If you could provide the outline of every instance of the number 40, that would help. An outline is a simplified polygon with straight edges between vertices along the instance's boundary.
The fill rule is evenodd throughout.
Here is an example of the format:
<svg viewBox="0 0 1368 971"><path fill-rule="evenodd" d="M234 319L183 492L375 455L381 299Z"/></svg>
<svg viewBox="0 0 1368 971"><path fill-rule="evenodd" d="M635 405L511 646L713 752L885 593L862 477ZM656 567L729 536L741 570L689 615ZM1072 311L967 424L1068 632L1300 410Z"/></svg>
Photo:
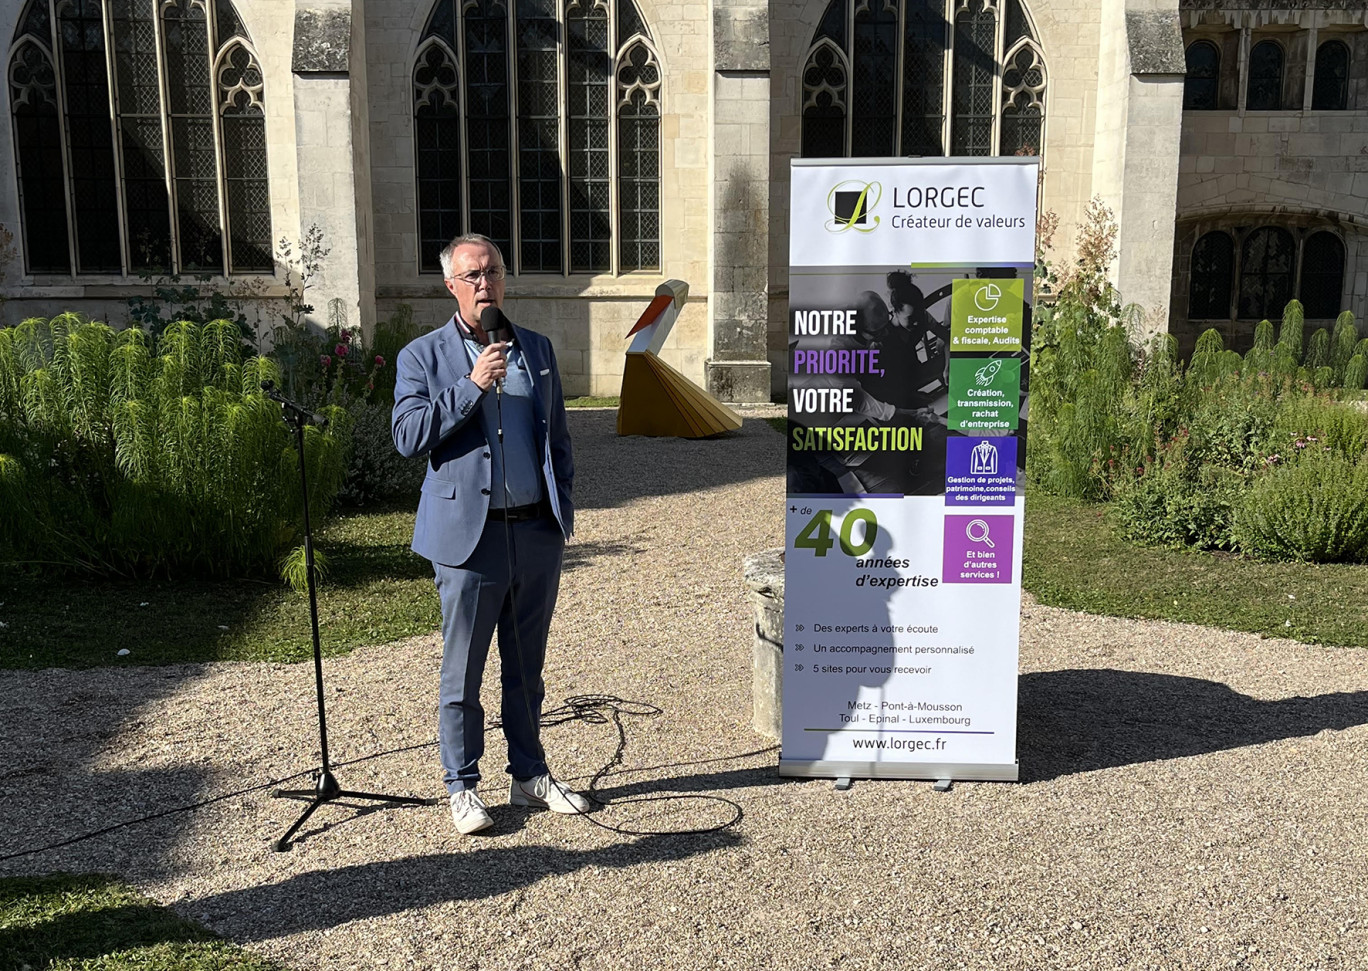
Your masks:
<svg viewBox="0 0 1368 971"><path fill-rule="evenodd" d="M846 514L841 523L839 540L842 552L853 557L862 556L872 550L878 531L877 521L874 511L867 509L855 509ZM795 538L794 545L796 549L812 549L817 557L824 557L835 543L831 538L832 510L818 510L811 520L802 528ZM858 544L851 541L855 523L864 523L863 538Z"/></svg>

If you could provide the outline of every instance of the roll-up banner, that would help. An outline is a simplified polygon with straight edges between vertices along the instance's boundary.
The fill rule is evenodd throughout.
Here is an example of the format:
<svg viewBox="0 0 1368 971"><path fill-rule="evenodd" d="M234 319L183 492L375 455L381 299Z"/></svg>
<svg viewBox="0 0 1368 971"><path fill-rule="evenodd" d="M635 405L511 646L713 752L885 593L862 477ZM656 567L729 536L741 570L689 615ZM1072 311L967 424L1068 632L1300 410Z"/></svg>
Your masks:
<svg viewBox="0 0 1368 971"><path fill-rule="evenodd" d="M795 160L792 164L788 354L788 439L781 775L789 776L1015 780L1018 662L1029 344L1033 296L1038 164L1034 157L924 160Z"/></svg>

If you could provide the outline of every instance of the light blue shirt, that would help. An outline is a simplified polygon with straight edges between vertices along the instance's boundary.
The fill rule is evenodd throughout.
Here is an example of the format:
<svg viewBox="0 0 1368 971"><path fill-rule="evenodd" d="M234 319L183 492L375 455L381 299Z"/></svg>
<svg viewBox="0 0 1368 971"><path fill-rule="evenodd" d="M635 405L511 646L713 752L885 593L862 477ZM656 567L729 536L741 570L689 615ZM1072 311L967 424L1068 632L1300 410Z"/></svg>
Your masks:
<svg viewBox="0 0 1368 971"><path fill-rule="evenodd" d="M501 395L492 389L481 398L479 418L490 445L492 463L490 509L497 509L536 504L543 498L543 481L536 443L533 387L522 353L515 342L507 351L507 372ZM471 368L485 346L466 334L458 320L459 327ZM500 449L498 435L500 407L502 411L503 445Z"/></svg>

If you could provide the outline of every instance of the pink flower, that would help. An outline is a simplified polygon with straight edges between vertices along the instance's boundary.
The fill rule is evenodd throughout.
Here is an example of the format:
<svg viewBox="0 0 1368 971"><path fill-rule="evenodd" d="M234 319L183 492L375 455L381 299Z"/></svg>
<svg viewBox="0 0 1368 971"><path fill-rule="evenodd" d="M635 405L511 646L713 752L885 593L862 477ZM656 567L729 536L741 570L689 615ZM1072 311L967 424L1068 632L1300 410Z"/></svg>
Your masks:
<svg viewBox="0 0 1368 971"><path fill-rule="evenodd" d="M332 362L332 358L325 354L320 356L320 363L323 368L329 368Z"/></svg>
<svg viewBox="0 0 1368 971"><path fill-rule="evenodd" d="M345 329L341 331L340 337L343 344L349 345L352 338L352 335L350 331Z"/></svg>
<svg viewBox="0 0 1368 971"><path fill-rule="evenodd" d="M335 346L334 352L338 358L344 358L348 351L348 346L344 343L340 343Z"/></svg>
<svg viewBox="0 0 1368 971"><path fill-rule="evenodd" d="M386 364L383 356L377 355L374 359L376 366L382 367Z"/></svg>

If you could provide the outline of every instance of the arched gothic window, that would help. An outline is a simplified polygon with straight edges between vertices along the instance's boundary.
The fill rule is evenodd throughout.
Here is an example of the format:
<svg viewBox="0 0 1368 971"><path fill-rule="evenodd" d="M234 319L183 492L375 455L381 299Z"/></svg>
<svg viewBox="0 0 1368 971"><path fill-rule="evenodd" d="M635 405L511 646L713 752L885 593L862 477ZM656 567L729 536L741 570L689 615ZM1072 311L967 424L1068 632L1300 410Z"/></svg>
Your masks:
<svg viewBox="0 0 1368 971"><path fill-rule="evenodd" d="M914 156L1042 154L1047 68L1022 0L830 0L813 38L802 68L802 156L808 157Z"/></svg>
<svg viewBox="0 0 1368 971"><path fill-rule="evenodd" d="M1312 110L1345 110L1348 106L1348 85L1350 54L1348 46L1341 41L1331 40L1317 47L1314 71Z"/></svg>
<svg viewBox="0 0 1368 971"><path fill-rule="evenodd" d="M1300 292L1306 318L1316 319L1336 317L1343 308L1341 301L1345 262L1345 247L1339 236L1327 231L1320 231L1308 237L1303 249Z"/></svg>
<svg viewBox="0 0 1368 971"><path fill-rule="evenodd" d="M1234 241L1228 233L1217 231L1204 234L1197 242L1192 251L1188 315L1190 319L1227 319L1230 313L1234 254Z"/></svg>
<svg viewBox="0 0 1368 971"><path fill-rule="evenodd" d="M1282 48L1276 41L1266 40L1254 45L1250 52L1246 105L1247 110L1278 110L1281 106L1284 53Z"/></svg>
<svg viewBox="0 0 1368 971"><path fill-rule="evenodd" d="M413 72L418 227L421 270L439 271L438 252L454 236L466 231L482 233L497 241L515 272L622 272L660 267L659 161L661 70L652 39L631 0L437 0L422 35Z"/></svg>
<svg viewBox="0 0 1368 971"><path fill-rule="evenodd" d="M1184 110L1212 110L1217 109L1220 62L1220 54L1215 44L1202 39L1187 47L1183 105Z"/></svg>
<svg viewBox="0 0 1368 971"><path fill-rule="evenodd" d="M1281 315L1286 304L1293 294L1293 273L1295 254L1295 245L1291 233L1279 227L1262 227L1253 231L1245 238L1241 253L1238 316L1242 319L1275 319Z"/></svg>
<svg viewBox="0 0 1368 971"><path fill-rule="evenodd" d="M29 0L19 19L7 73L20 197L26 267L29 273L90 274L272 272L273 266L265 149L263 78L251 42L229 0Z"/></svg>

